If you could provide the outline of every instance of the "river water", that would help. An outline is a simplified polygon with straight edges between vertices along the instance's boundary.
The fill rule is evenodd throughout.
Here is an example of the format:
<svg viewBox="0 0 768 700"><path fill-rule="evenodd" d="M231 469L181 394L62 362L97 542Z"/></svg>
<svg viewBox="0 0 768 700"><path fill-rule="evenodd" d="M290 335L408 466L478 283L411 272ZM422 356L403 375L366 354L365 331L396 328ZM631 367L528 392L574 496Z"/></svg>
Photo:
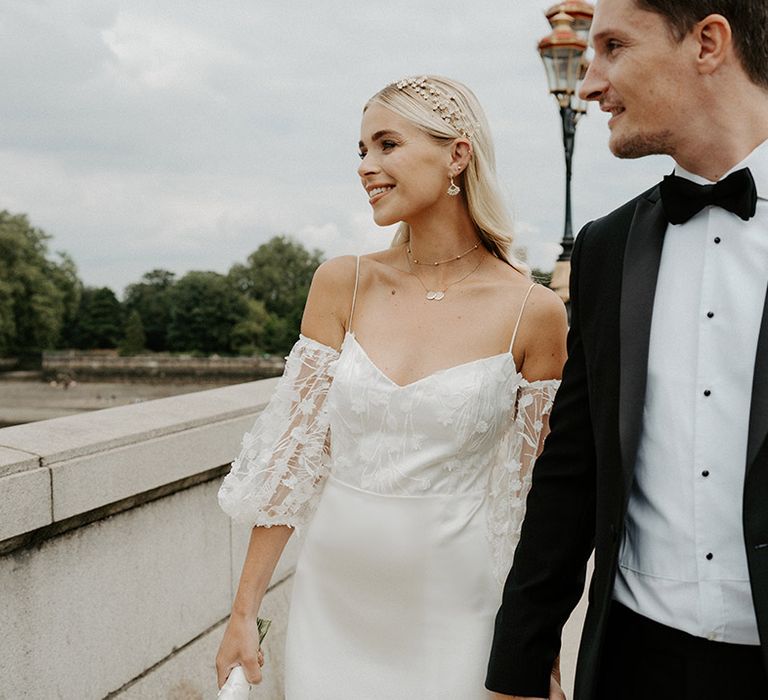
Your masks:
<svg viewBox="0 0 768 700"><path fill-rule="evenodd" d="M41 381L27 380L0 379L0 428L20 424L130 404L224 386L232 382L181 382L177 383L121 382L85 382L68 384L49 384Z"/></svg>

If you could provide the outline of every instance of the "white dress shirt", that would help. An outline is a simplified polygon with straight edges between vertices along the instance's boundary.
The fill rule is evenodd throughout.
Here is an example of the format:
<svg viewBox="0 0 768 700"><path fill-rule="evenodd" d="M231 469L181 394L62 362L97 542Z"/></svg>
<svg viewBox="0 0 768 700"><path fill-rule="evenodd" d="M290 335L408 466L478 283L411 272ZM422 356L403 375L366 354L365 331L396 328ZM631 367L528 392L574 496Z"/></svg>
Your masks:
<svg viewBox="0 0 768 700"><path fill-rule="evenodd" d="M709 206L684 224L667 226L653 311L643 423L614 592L614 599L647 618L700 637L739 644L759 644L748 573L742 522L742 507L752 382L759 331L768 282L768 145L766 141L730 172L749 166L758 188L757 216L746 222L724 209ZM712 183L677 166L676 174L703 185Z"/></svg>

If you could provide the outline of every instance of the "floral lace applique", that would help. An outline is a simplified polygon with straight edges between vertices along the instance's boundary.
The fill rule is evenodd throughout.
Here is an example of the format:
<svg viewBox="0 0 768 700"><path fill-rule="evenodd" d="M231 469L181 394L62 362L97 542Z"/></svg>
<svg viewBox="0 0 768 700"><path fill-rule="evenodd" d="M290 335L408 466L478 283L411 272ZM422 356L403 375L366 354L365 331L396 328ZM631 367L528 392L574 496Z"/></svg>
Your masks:
<svg viewBox="0 0 768 700"><path fill-rule="evenodd" d="M336 350L301 335L287 358L285 370L267 406L258 417L253 428L243 436L241 452L222 484L218 496L220 505L234 520L260 526L287 525L295 528L306 525L314 511L328 470L329 420L325 402L332 381L333 365L340 355Z"/></svg>
<svg viewBox="0 0 768 700"><path fill-rule="evenodd" d="M549 430L548 421L554 399L560 384L559 380L530 382L523 381L518 388L515 416L502 435L488 485L489 500L487 513L488 519L488 531L494 562L494 572L499 583L503 583L511 565L515 549L519 540L524 515L527 496L531 486L533 465L541 450Z"/></svg>

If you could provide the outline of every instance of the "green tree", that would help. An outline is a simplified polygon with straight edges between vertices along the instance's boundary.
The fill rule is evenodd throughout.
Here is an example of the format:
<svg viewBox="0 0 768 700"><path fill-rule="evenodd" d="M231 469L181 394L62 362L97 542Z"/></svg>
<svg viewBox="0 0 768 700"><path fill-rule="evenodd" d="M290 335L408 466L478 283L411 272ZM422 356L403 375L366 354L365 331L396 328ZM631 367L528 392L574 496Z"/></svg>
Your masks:
<svg viewBox="0 0 768 700"><path fill-rule="evenodd" d="M270 314L265 325L263 345L264 351L275 354L286 354L295 342L299 332L300 322L300 318L296 321L280 317L274 314Z"/></svg>
<svg viewBox="0 0 768 700"><path fill-rule="evenodd" d="M265 332L267 336L274 334L263 341L264 348L274 352L287 352L299 334L301 319L313 274L324 258L320 250L309 251L299 243L286 236L277 236L262 245L249 256L246 265L236 264L230 269L229 276L237 289L248 297L262 302L272 318Z"/></svg>
<svg viewBox="0 0 768 700"><path fill-rule="evenodd" d="M123 334L122 308L113 291L109 287L95 288L85 287L82 293L80 304L74 324L72 334L73 345L81 349L116 348Z"/></svg>
<svg viewBox="0 0 768 700"><path fill-rule="evenodd" d="M5 276L5 274L0 274L0 356L14 354L17 352L16 333L16 326L14 298L14 285ZM1 258L0 260L0 267L4 267Z"/></svg>
<svg viewBox="0 0 768 700"><path fill-rule="evenodd" d="M69 345L69 334L74 325L80 305L83 288L83 284L78 278L76 265L70 256L63 252L56 253L60 258L60 262L52 271L52 278L59 289L63 291L64 311L62 321L62 327L57 347L65 347Z"/></svg>
<svg viewBox="0 0 768 700"><path fill-rule="evenodd" d="M125 326L124 337L120 344L120 354L125 355L135 355L140 353L146 349L146 337L141 318L138 312L134 309L128 316Z"/></svg>
<svg viewBox="0 0 768 700"><path fill-rule="evenodd" d="M247 309L245 318L240 321L232 328L230 339L232 350L241 355L252 355L264 349L268 342L264 335L270 317L262 302L251 299L246 299Z"/></svg>
<svg viewBox="0 0 768 700"><path fill-rule="evenodd" d="M170 350L183 351L199 351L204 353L225 352L232 352L232 332L235 326L248 316L248 306L246 298L233 286L226 276L213 272L194 271L186 274L173 286L170 292L172 303L171 319L168 330L168 341Z"/></svg>
<svg viewBox="0 0 768 700"><path fill-rule="evenodd" d="M48 242L51 237L40 229L31 226L26 216L2 210L0 214L0 355L36 353L57 346L64 324L72 318L78 303L81 285L77 277L75 266L69 257L58 253L59 261L49 259Z"/></svg>
<svg viewBox="0 0 768 700"><path fill-rule="evenodd" d="M128 313L137 312L141 318L146 336L146 348L155 351L163 351L168 349L167 335L171 319L171 311L172 301L170 292L175 282L175 276L172 272L161 269L156 269L144 274L140 282L128 286L125 291L124 306Z"/></svg>

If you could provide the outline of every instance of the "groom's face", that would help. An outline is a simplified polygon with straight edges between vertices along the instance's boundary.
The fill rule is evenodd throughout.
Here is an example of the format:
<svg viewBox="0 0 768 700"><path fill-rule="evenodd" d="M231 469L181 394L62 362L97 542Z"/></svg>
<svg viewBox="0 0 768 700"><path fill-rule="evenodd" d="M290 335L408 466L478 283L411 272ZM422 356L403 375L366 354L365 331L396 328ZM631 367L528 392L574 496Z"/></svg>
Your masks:
<svg viewBox="0 0 768 700"><path fill-rule="evenodd" d="M612 114L609 122L611 151L619 158L636 158L659 153L674 155L685 133L691 86L694 82L689 57L690 50L687 42L677 43L660 15L638 8L633 0L599 0L592 25L592 39L595 55L581 89L582 98L599 102L601 109Z"/></svg>

